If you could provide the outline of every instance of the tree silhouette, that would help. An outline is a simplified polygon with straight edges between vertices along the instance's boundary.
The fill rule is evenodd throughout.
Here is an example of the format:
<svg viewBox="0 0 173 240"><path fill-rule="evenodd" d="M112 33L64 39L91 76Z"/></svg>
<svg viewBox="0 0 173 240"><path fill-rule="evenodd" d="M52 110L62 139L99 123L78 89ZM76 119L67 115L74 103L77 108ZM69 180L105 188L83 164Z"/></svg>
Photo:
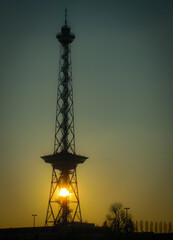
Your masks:
<svg viewBox="0 0 173 240"><path fill-rule="evenodd" d="M134 223L132 222L132 218L129 214L127 215L124 209L122 204L120 203L115 203L110 206L110 215L107 215L108 225L112 230L113 231L118 233L127 232L133 232L134 230Z"/></svg>

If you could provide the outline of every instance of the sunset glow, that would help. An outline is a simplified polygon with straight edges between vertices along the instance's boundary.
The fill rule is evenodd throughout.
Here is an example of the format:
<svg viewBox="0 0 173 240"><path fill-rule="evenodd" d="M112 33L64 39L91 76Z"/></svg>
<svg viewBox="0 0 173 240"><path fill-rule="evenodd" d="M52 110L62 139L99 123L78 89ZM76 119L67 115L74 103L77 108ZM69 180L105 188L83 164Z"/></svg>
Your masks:
<svg viewBox="0 0 173 240"><path fill-rule="evenodd" d="M93 223L97 226L103 226L109 214L110 206L117 202L122 203L124 208L130 207L128 212L144 231L147 220L147 230L154 229L156 222L157 231L160 232L159 226L166 230L166 223L168 232L168 223L173 224L173 179L172 175L173 163L173 149L172 145L173 133L173 83L172 79L173 67L172 55L173 51L173 1L151 0L79 1L62 0L56 1L36 1L10 0L1 2L0 13L1 22L0 55L1 69L0 74L1 104L0 135L1 140L0 151L0 188L1 192L0 223L0 229L13 228L33 227L34 219L32 215L36 214L36 226L45 226L46 220L51 215L50 221L55 224L51 208L55 209L55 221L61 206L69 212L69 217L74 214L79 198L80 202L76 215L81 208L82 222ZM67 6L67 24L70 28L70 32L76 34L70 48L65 50L71 53L67 66L61 58L65 58L65 53L56 35L61 33L61 28L65 23L65 10ZM64 107L65 118L61 118L63 113L56 107L60 97L62 106L62 95L57 95L59 83L64 81L65 86L70 76L70 82L63 94L73 89L73 99L65 102ZM63 131L68 134L64 136L64 144L60 144L62 140L62 133L57 127L56 116L59 112ZM87 156L88 160L83 164L77 164L80 157L74 155ZM63 66L68 68L68 75L62 75ZM48 156L46 163L39 156ZM66 154L63 148L67 149L70 154ZM38 231L38 239L43 236ZM74 141L72 149L68 146ZM49 200L52 206L48 209ZM75 172L70 171L76 166ZM56 144L56 139L60 142ZM62 211L59 216L63 215Z"/></svg>
<svg viewBox="0 0 173 240"><path fill-rule="evenodd" d="M69 192L66 188L62 188L60 191L59 196L64 197L65 197L69 196Z"/></svg>

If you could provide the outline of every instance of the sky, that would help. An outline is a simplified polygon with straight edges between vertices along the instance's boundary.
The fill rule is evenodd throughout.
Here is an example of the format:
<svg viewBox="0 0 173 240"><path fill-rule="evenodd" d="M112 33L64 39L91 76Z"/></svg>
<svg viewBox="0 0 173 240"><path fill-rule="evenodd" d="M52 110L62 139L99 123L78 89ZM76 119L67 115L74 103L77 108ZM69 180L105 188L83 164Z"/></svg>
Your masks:
<svg viewBox="0 0 173 240"><path fill-rule="evenodd" d="M32 214L37 214L36 221L36 226L43 226L45 220L49 194L51 177L51 167L39 157L53 153L57 82L58 82L59 44L56 39L56 34L64 23L64 7L68 7L68 23L77 37L72 44L72 59L75 123L76 153L90 157L85 163L77 168L79 192L83 221L87 221L101 226L106 218L111 204L117 202L123 203L124 207L129 207L134 220L163 221L173 221L173 146L173 82L173 1L169 0L75 0L70 1L56 0L0 0L0 27L1 31L0 44L0 107L1 111L0 128L0 228L13 227L27 227L32 226L33 222Z"/></svg>

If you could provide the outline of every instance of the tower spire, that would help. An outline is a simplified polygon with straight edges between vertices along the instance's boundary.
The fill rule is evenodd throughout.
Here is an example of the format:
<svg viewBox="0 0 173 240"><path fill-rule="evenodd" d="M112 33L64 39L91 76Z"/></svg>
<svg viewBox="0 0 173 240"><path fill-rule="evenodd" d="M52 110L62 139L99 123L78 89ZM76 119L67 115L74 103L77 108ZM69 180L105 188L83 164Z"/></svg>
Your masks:
<svg viewBox="0 0 173 240"><path fill-rule="evenodd" d="M65 8L65 26L67 26L67 8Z"/></svg>
<svg viewBox="0 0 173 240"><path fill-rule="evenodd" d="M75 222L82 222L82 218L79 199L79 194L78 190L76 169L78 165L84 163L87 157L76 154L75 149L74 117L72 77L71 56L71 49L70 45L73 41L75 39L75 35L70 31L70 27L67 26L67 9L65 9L65 26L61 27L61 32L56 35L57 40L60 42L60 50L59 73L57 96L56 121L55 128L54 149L54 153L50 155L44 156L42 158L45 162L52 165L52 177L45 225L56 225L60 223L65 224Z"/></svg>

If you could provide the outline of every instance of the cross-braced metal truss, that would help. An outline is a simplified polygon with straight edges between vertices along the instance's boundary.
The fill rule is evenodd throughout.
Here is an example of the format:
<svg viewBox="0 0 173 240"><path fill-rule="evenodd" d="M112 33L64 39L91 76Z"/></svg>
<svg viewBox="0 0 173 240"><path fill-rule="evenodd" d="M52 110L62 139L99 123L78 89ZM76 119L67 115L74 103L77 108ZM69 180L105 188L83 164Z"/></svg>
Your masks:
<svg viewBox="0 0 173 240"><path fill-rule="evenodd" d="M62 151L66 151L70 152L75 153L75 145L74 124L74 119L73 98L72 77L71 57L70 50L70 45L66 44L61 44L60 51L59 72L59 78L57 94L57 99L56 120L55 131L54 152L57 153Z"/></svg>
<svg viewBox="0 0 173 240"><path fill-rule="evenodd" d="M52 171L52 175L50 193L47 211L45 225L56 225L61 223L65 224L73 222L82 222L81 212L79 200L79 195L78 191L76 169L77 165L82 163L88 158L80 155L76 155L75 150L74 116L73 99L72 74L71 54L71 50L70 45L73 41L75 39L75 35L70 31L70 27L67 26L67 22L65 17L65 25L61 28L61 32L56 35L57 40L60 42L60 50L59 73L57 96L56 121L55 126L54 154L41 157L47 162L51 164L53 169ZM62 189L66 190L69 194L64 196L60 193Z"/></svg>
<svg viewBox="0 0 173 240"><path fill-rule="evenodd" d="M68 174L67 171L60 171L56 169L53 169L52 173L51 186L49 200L46 218L45 224L46 226L53 225L51 224L56 225L61 223L65 224L69 222L82 222L81 209L80 210L79 195L78 191L77 180L76 169L68 170ZM61 196L60 193L61 189L65 187L68 191L69 192L68 196Z"/></svg>

